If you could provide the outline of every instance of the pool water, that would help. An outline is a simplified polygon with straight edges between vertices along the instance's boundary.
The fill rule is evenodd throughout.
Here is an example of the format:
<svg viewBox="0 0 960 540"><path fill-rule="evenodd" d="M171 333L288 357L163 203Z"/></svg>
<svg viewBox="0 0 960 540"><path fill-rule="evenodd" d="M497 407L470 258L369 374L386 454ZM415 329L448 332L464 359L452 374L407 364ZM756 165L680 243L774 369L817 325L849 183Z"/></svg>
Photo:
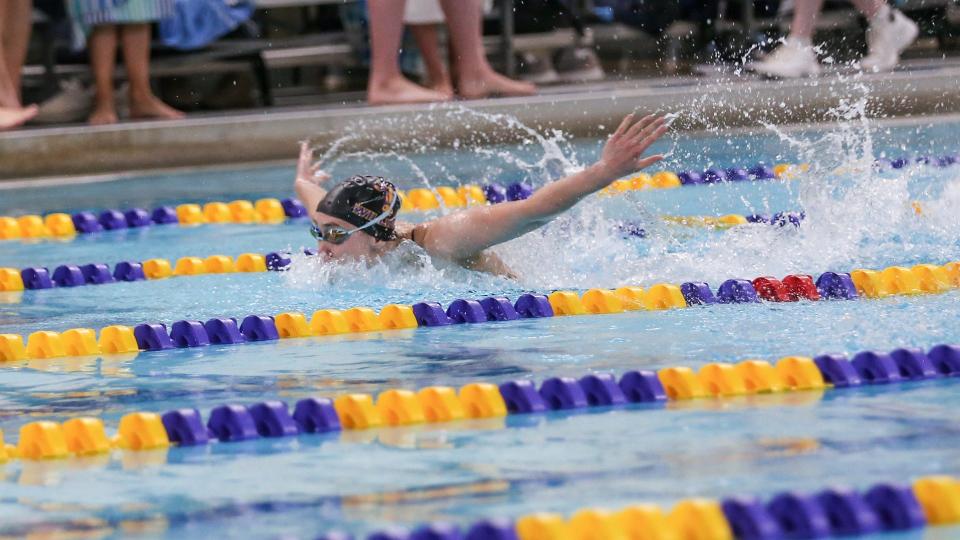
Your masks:
<svg viewBox="0 0 960 540"><path fill-rule="evenodd" d="M926 474L960 474L957 381L943 378L932 382L604 409L328 434L44 462L13 461L1 466L0 534L15 536L54 530L98 536L311 538L335 528L362 534L387 526L443 520L465 525L479 518L650 502L668 504L690 496L770 495L788 489L815 491L836 484L860 488L884 481L904 482ZM870 169L874 157L956 154L960 149L960 120L934 119L912 121L673 136L662 144L668 170L774 162L810 163L811 169L796 180L713 185L592 197L549 226L497 249L521 277L516 281L483 275L425 259L414 251L369 267L324 265L299 255L288 272L215 275L0 295L0 334L249 315L418 302L575 289L703 280L715 285L728 278L946 262L960 259L956 205L960 200L960 168L915 167L879 172ZM25 361L0 366L0 426L9 442L26 422L88 416L102 417L111 433L124 413L196 407L204 414L217 405L364 392L568 375L759 359L960 342L960 290L942 294L872 300L721 305L680 310L526 320L174 350L130 355ZM0 242L0 267L21 267L273 251L311 246L304 222L275 225L166 226L81 236L70 242ZM170 173L59 187L0 189L0 216L291 195L292 167L262 167ZM417 170L440 186L493 180L541 183L596 156L599 142L554 138L511 147L447 150L425 148L407 161L386 155L328 155L334 178L377 166L406 188L425 185ZM665 224L658 216L770 212L802 209L808 216L799 228L755 224L719 231ZM625 220L642 222L647 238L625 236L616 225ZM956 528L902 536L957 535ZM407 214L404 218L422 221L433 214ZM923 215L916 215L911 202L922 201Z"/></svg>

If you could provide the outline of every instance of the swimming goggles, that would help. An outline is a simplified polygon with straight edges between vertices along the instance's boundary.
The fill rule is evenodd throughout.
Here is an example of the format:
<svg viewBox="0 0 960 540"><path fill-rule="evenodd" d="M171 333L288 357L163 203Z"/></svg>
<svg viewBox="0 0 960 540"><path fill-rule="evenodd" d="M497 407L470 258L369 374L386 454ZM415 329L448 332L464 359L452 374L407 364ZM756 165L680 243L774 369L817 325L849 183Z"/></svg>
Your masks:
<svg viewBox="0 0 960 540"><path fill-rule="evenodd" d="M331 243L337 245L344 243L349 237L355 233L376 225L388 217L391 213L393 209L389 208L372 220L362 226L349 230L337 225L321 225L311 222L310 231L311 235L317 240Z"/></svg>

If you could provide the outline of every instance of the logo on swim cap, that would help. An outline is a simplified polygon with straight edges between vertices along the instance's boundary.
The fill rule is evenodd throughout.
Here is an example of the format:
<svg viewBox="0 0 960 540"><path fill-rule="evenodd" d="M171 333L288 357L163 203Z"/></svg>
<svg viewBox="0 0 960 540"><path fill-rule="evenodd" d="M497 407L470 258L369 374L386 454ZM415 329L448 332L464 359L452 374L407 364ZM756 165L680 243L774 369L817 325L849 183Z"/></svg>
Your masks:
<svg viewBox="0 0 960 540"><path fill-rule="evenodd" d="M368 221L372 221L374 219L379 215L375 212L368 209L360 204L355 204L352 208L353 213L362 217Z"/></svg>

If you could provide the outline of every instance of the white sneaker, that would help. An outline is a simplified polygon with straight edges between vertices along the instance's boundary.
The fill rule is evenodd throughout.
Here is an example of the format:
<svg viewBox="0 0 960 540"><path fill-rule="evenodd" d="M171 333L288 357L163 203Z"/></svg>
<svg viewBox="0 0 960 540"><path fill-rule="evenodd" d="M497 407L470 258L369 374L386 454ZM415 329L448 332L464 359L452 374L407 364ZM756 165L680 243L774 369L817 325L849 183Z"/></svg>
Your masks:
<svg viewBox="0 0 960 540"><path fill-rule="evenodd" d="M893 69L899 61L900 55L917 37L919 33L918 26L901 12L885 5L870 22L866 37L868 46L868 55L862 59L860 64L863 70L875 72L888 71Z"/></svg>
<svg viewBox="0 0 960 540"><path fill-rule="evenodd" d="M779 47L766 56L760 61L747 64L746 69L768 77L781 78L795 78L818 75L821 70L813 47L803 41L788 37Z"/></svg>

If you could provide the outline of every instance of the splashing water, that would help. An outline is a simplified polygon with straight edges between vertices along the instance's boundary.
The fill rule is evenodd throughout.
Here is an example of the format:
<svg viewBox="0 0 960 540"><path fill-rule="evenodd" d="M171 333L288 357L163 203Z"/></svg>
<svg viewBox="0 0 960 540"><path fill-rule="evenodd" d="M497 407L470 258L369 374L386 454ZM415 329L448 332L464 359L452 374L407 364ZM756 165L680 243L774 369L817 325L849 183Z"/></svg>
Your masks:
<svg viewBox="0 0 960 540"><path fill-rule="evenodd" d="M323 152L317 163L335 178L369 167L382 170L385 160L399 166L401 176L396 179L401 187L427 187L485 180L513 181L524 180L538 186L580 168L575 149L564 132L554 129L544 135L523 124L511 115L478 112L460 105L436 105L431 108L432 115L419 117L414 123L415 135L409 138L385 137L374 132L369 136L360 136L371 126L362 120L348 134L337 139ZM442 134L456 125L470 135L447 137ZM440 154L440 148L453 148L457 155ZM520 141L517 146L502 145L503 140ZM450 137L452 142L444 143Z"/></svg>
<svg viewBox="0 0 960 540"><path fill-rule="evenodd" d="M817 133L798 133L761 122L766 137L777 139L809 167L785 185L806 217L800 228L747 225L724 231L696 231L662 223L646 203L647 193L632 192L616 197L593 195L541 230L493 248L520 277L520 286L541 289L647 285L660 281L708 280L715 285L727 278L845 270L891 259L890 253L902 253L902 263L949 260L956 251L958 224L951 209L960 199L956 171L935 202L925 204L922 220L911 206L910 184L919 167L883 173L876 170L872 135L875 125L868 115L869 97L866 87L854 85L855 95L842 99L830 113L836 127ZM326 151L320 161L329 170L391 160L407 168L413 178L400 181L401 187L433 187L431 179L438 184L476 183L480 179L521 179L538 186L583 168L567 135L557 130L543 135L508 115L477 112L461 106L440 106L442 122L455 121L472 129L472 136L454 141L455 157L440 154L436 137L415 140L364 142L377 150L348 150L351 144L363 142L356 134L344 137ZM375 263L325 263L308 259L296 260L287 278L292 287L313 288L331 286L363 289L373 283L394 290L442 290L452 282L482 289L511 288L502 278L478 274L441 261L433 261L420 250L406 248ZM686 135L673 133L662 143L666 169L674 169L693 153L679 150ZM617 225L626 219L643 221L647 239L627 238ZM769 206L768 200L743 195L744 213ZM495 144L505 130L521 141L518 148ZM699 114L695 107L669 115L669 122ZM709 186L683 189L702 190L703 198L731 186ZM421 214L405 217L418 220L427 218ZM719 126L706 131L721 134Z"/></svg>
<svg viewBox="0 0 960 540"><path fill-rule="evenodd" d="M481 290L502 290L514 288L515 284L506 279L468 270L451 262L432 258L421 248L409 242L403 242L399 248L374 261L360 261L328 262L321 259L300 254L292 256L290 270L282 275L289 287L308 290L335 285L339 291L347 294L368 292L372 283L390 292L402 295L406 291L414 292L415 298L427 291L445 291L453 281L463 287Z"/></svg>

